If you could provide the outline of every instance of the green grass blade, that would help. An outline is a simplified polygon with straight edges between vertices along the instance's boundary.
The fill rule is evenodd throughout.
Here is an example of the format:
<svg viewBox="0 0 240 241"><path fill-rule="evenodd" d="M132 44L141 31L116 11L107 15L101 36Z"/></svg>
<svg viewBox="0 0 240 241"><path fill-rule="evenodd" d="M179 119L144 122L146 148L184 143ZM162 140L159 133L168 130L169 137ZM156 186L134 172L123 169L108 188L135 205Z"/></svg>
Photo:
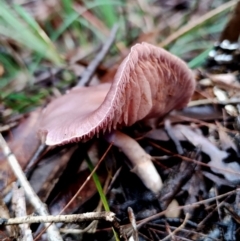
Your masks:
<svg viewBox="0 0 240 241"><path fill-rule="evenodd" d="M212 48L213 47L211 47L207 49L203 52L197 56L189 62L188 63L189 68L196 68L200 66L205 62L208 55L208 54Z"/></svg>
<svg viewBox="0 0 240 241"><path fill-rule="evenodd" d="M94 173L93 176L92 176L97 189L99 194L104 207L105 211L110 211L110 210L106 197L104 193L99 179L96 173ZM86 160L89 170L92 172L94 168L93 169L93 165L91 161L88 156L87 154L86 159ZM114 236L116 241L120 241L120 240L117 233L116 233L114 229L113 230Z"/></svg>
<svg viewBox="0 0 240 241"><path fill-rule="evenodd" d="M105 211L110 211L110 210L106 197L104 193L99 179L96 173L94 173L92 177L93 177L93 180L95 184L99 194L104 207ZM93 167L93 165L91 161L88 156L86 156L86 160L88 167L90 170L91 172L94 168Z"/></svg>
<svg viewBox="0 0 240 241"><path fill-rule="evenodd" d="M72 25L77 19L78 21L79 15L79 14L75 12L71 12L73 13L69 14L67 18L65 18L65 20L59 28L51 35L51 39L54 41L56 41L61 35L62 34L66 31L66 29Z"/></svg>
<svg viewBox="0 0 240 241"><path fill-rule="evenodd" d="M62 5L64 10L67 15L72 13L73 9L72 6L72 0L61 0Z"/></svg>
<svg viewBox="0 0 240 241"><path fill-rule="evenodd" d="M87 1L85 0L84 2L87 9L90 9L95 8L94 10L98 12L101 16L100 16L102 20L106 23L106 24L110 29L114 24L114 23L118 22L119 18L116 11L114 7L114 5L123 5L125 4L121 1L115 1L103 0Z"/></svg>
<svg viewBox="0 0 240 241"><path fill-rule="evenodd" d="M43 30L42 30L31 16L26 13L21 7L15 7L15 12L2 2L0 4L0 34L12 39L28 48L29 49L39 53L47 58L56 64L61 64L61 59L59 55L51 42ZM16 15L18 12L19 16ZM19 18L20 15L22 19Z"/></svg>
<svg viewBox="0 0 240 241"><path fill-rule="evenodd" d="M25 21L40 38L50 47L54 49L54 45L53 44L49 38L46 34L38 24L35 20L35 19L30 16L22 7L18 5L14 5L14 8L16 11Z"/></svg>

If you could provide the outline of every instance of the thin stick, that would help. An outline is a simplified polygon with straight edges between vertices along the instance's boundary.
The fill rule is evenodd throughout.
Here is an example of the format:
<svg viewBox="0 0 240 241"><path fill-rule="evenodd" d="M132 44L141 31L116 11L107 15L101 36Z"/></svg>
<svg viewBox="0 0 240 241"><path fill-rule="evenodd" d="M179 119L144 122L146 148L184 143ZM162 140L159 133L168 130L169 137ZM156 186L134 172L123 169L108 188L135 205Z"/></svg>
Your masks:
<svg viewBox="0 0 240 241"><path fill-rule="evenodd" d="M201 99L192 101L188 103L188 107L192 107L201 105L214 104L219 104L223 105L232 104L236 104L240 103L240 98L232 98L228 100L222 101L220 101L216 98L212 98L210 99Z"/></svg>
<svg viewBox="0 0 240 241"><path fill-rule="evenodd" d="M40 145L34 154L32 158L31 158L24 171L26 178L29 180L32 173L39 158L46 149L48 147L44 144L40 144ZM12 190L9 191L4 198L5 203L9 203L12 198ZM20 186L19 179L18 181L17 179L16 184L19 188Z"/></svg>
<svg viewBox="0 0 240 241"><path fill-rule="evenodd" d="M25 174L29 179L29 177L31 174L33 170L34 166L39 159L40 157L47 148L48 147L44 144L40 144L40 145L30 160L26 168L25 169Z"/></svg>
<svg viewBox="0 0 240 241"><path fill-rule="evenodd" d="M162 147L151 141L149 141L150 144L160 149L161 150L162 150L168 154L169 154L175 157L178 157L186 161L192 162L202 166L210 167L211 168L222 171L226 173L226 172L238 175L240 176L240 172L228 170L205 163L190 158L182 155L176 154Z"/></svg>
<svg viewBox="0 0 240 241"><path fill-rule="evenodd" d="M58 222L65 223L74 223L90 221L97 220L104 220L108 222L112 222L116 221L115 214L112 212L90 212L81 214L64 215L60 215L54 216L50 215L46 216L27 216L14 218L6 219L0 219L0 224L3 225L11 225L21 224L42 223L54 223Z"/></svg>
<svg viewBox="0 0 240 241"><path fill-rule="evenodd" d="M112 29L110 35L108 39L103 46L101 50L88 66L85 70L82 75L82 77L78 83L77 86L88 86L91 79L100 63L101 63L108 52L114 41L119 27L117 24L115 24Z"/></svg>
<svg viewBox="0 0 240 241"><path fill-rule="evenodd" d="M24 190L23 188L19 188L18 190L18 187L16 183L13 183L12 208L12 209L14 212L16 217L22 217L27 215L26 212L26 203ZM33 240L32 232L28 224L20 224L19 227L20 235L19 233L18 240L30 241L34 241Z"/></svg>
<svg viewBox="0 0 240 241"><path fill-rule="evenodd" d="M41 201L40 199L34 191L33 189L26 178L15 156L11 151L6 142L1 134L0 135L0 147L2 148L3 152L6 157L11 168L15 175L18 179L25 192L27 197L34 208L35 208L36 212L43 216L47 216L50 214L49 213L46 207ZM61 241L63 240L58 230L55 225L52 225L47 231L48 240L51 241Z"/></svg>
<svg viewBox="0 0 240 241"><path fill-rule="evenodd" d="M164 127L167 133L167 134L172 141L174 142L176 149L178 153L178 154L183 155L184 153L183 149L180 142L176 137L172 130L171 124L169 119L166 119L164 122Z"/></svg>
<svg viewBox="0 0 240 241"><path fill-rule="evenodd" d="M205 204L216 200L217 198L218 200L224 197L227 197L233 194L234 194L240 190L238 187L237 189L228 192L215 197L210 198L203 200L190 204L185 205L170 209L172 211L181 210L185 208L195 208L203 204ZM138 229L143 225L166 214L167 210L163 210L165 211L160 212L149 217L138 221L137 227Z"/></svg>
<svg viewBox="0 0 240 241"><path fill-rule="evenodd" d="M184 228L190 216L189 213L187 213L184 220L182 224L167 236L163 239L160 241L165 241L169 239L173 238L174 235L182 229Z"/></svg>

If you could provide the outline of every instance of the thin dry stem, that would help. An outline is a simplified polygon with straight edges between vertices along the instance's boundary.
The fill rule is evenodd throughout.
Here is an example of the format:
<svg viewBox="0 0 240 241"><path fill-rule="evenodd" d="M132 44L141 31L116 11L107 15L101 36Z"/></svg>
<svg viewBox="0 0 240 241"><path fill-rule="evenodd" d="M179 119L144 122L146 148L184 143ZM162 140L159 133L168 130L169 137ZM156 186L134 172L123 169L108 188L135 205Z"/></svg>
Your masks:
<svg viewBox="0 0 240 241"><path fill-rule="evenodd" d="M22 188L18 188L16 183L13 183L13 190L12 205L12 209L14 210L16 218L17 217L27 216L26 215L26 202L25 198L24 189ZM18 237L18 240L21 241L33 241L32 231L31 230L28 224L21 224L19 225L20 233L20 237Z"/></svg>
<svg viewBox="0 0 240 241"><path fill-rule="evenodd" d="M91 80L91 79L100 63L101 63L111 47L114 42L119 26L116 23L112 29L112 30L108 39L103 46L101 50L96 56L93 60L88 66L82 75L82 77L79 82L77 86L88 86Z"/></svg>
<svg viewBox="0 0 240 241"><path fill-rule="evenodd" d="M160 241L165 241L169 239L173 238L173 236L178 232L182 230L180 229L183 229L185 227L186 223L188 220L190 216L190 215L191 214L187 213L184 220L182 224L167 236L163 239Z"/></svg>
<svg viewBox="0 0 240 241"><path fill-rule="evenodd" d="M223 194L215 197L210 198L200 201L190 204L182 206L176 207L178 208L169 209L169 211L171 211L182 210L186 208L190 209L191 208L195 208L203 204L207 204L208 203L216 200L217 198L218 200L222 198L227 197L240 191L240 188L238 188L234 190ZM161 212L144 219L137 222L138 223L137 226L138 229L143 225L147 223L152 220L156 219L166 214L167 210L165 210Z"/></svg>
<svg viewBox="0 0 240 241"><path fill-rule="evenodd" d="M46 216L29 216L21 217L6 219L0 219L0 223L4 224L5 225L28 224L35 223L51 223L55 222L68 223L83 222L97 220L104 220L110 222L114 222L115 220L115 214L112 212L90 212L88 213L80 214L64 215L60 215L54 216L50 215Z"/></svg>
<svg viewBox="0 0 240 241"><path fill-rule="evenodd" d="M47 216L50 214L49 213L46 207L41 201L29 183L24 174L15 156L10 150L10 149L7 144L2 135L0 133L0 146L3 151L4 154L7 158L8 162L12 169L15 175L18 179L25 192L25 193L33 207L35 208L36 212L43 216ZM48 240L51 241L59 241L63 240L56 226L52 225L47 231Z"/></svg>

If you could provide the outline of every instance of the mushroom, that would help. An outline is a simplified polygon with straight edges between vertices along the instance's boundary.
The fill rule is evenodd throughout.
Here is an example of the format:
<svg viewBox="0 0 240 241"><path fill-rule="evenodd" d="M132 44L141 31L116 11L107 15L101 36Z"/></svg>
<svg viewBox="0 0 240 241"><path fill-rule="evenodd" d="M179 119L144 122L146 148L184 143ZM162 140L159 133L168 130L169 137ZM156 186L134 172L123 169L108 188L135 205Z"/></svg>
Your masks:
<svg viewBox="0 0 240 241"><path fill-rule="evenodd" d="M54 100L44 109L40 122L40 128L39 132L42 140L48 145L54 145L65 144L71 142L77 142L81 140L87 140L100 133L111 132L124 126L130 126L138 121L158 117L162 117L174 109L179 109L186 106L192 95L195 87L195 83L192 72L182 60L163 49L147 43L141 43L132 47L130 52L120 65L112 82L88 87L75 87L66 94ZM109 140L114 140L112 136Z"/></svg>

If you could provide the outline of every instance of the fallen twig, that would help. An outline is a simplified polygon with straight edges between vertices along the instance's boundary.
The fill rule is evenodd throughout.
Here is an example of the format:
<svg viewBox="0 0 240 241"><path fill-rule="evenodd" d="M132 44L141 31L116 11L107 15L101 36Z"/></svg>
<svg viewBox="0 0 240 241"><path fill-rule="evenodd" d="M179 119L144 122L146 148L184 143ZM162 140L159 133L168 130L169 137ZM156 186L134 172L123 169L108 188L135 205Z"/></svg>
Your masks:
<svg viewBox="0 0 240 241"><path fill-rule="evenodd" d="M43 216L29 216L13 218L8 219L4 218L0 218L0 225L11 225L22 224L41 223L45 223L47 226L50 222L52 224L48 226L48 227L47 231L53 227L53 223L59 222L64 223L74 223L91 221L100 220L104 220L111 223L114 230L118 233L120 240L126 240L125 234L121 231L120 225L114 213L112 212L104 211L106 212L90 212L81 214L61 215L51 216L53 215Z"/></svg>
<svg viewBox="0 0 240 241"><path fill-rule="evenodd" d="M160 241L165 241L169 239L172 239L175 235L177 232L181 231L181 229L183 229L185 227L186 223L188 220L190 215L188 214L190 213L187 213L184 220L182 224L167 236L163 239Z"/></svg>
<svg viewBox="0 0 240 241"><path fill-rule="evenodd" d="M78 83L77 86L88 86L91 79L95 72L97 68L104 58L112 45L115 39L117 33L118 27L118 26L119 25L115 24L111 31L110 35L108 39L103 46L101 50L88 66L85 70L82 75L82 77Z"/></svg>
<svg viewBox="0 0 240 241"><path fill-rule="evenodd" d="M26 205L25 196L23 188L19 188L18 190L18 187L16 183L13 183L12 208L14 212L16 217L19 217L26 216ZM32 231L31 230L28 224L19 224L20 234L17 240L32 241L33 241Z"/></svg>
<svg viewBox="0 0 240 241"><path fill-rule="evenodd" d="M58 215L54 216L50 215L46 216L29 216L21 217L6 219L5 218L1 219L0 220L0 224L3 225L14 225L18 224L43 223L54 223L58 222L65 223L73 223L90 221L97 220L104 220L111 223L116 221L116 218L114 213L113 212L109 212L105 211L107 212L90 212L81 214L63 215Z"/></svg>
<svg viewBox="0 0 240 241"><path fill-rule="evenodd" d="M174 142L176 149L178 153L178 154L183 155L184 153L183 149L180 142L176 137L172 130L171 124L169 119L166 119L164 122L164 126L165 130L167 133L167 134L172 141Z"/></svg>
<svg viewBox="0 0 240 241"><path fill-rule="evenodd" d="M43 216L47 216L50 214L49 213L46 207L41 201L39 197L36 194L26 178L15 156L11 151L6 142L1 134L0 135L0 146L2 149L4 154L7 158L8 162L19 181L21 186L22 186L30 202L35 209L37 213L38 213ZM49 241L59 241L63 240L58 230L55 225L51 225L47 230L47 234L48 238Z"/></svg>
<svg viewBox="0 0 240 241"><path fill-rule="evenodd" d="M240 189L238 188L236 189L228 192L217 196L215 197L210 198L203 200L190 204L185 205L177 207L177 208L172 209L173 211L180 210L188 208L190 209L195 208L203 204L205 204L216 200L217 198L218 200L222 198L227 197L240 191ZM137 226L138 229L145 224L166 214L167 210L165 210L163 211L146 218L141 220L136 223L138 223Z"/></svg>

